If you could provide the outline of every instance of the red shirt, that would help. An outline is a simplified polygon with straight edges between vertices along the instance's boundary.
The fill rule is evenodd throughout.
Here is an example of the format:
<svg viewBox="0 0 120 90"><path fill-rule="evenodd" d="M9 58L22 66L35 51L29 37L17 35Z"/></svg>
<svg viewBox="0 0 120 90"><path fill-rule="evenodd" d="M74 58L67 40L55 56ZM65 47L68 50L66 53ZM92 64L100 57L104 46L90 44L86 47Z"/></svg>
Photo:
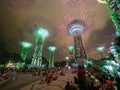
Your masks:
<svg viewBox="0 0 120 90"><path fill-rule="evenodd" d="M114 87L114 86L110 80L106 80L106 84L111 88L107 90L115 90Z"/></svg>
<svg viewBox="0 0 120 90"><path fill-rule="evenodd" d="M85 79L85 70L83 69L78 69L78 78L81 79Z"/></svg>

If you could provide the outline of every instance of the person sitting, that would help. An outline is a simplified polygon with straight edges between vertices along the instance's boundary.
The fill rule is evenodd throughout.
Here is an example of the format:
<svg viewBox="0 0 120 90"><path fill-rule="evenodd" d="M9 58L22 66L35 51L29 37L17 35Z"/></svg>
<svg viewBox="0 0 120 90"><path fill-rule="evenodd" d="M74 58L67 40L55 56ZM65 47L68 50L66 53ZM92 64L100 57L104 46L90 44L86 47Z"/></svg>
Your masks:
<svg viewBox="0 0 120 90"><path fill-rule="evenodd" d="M65 86L65 90L73 90L73 88L71 84L70 86L70 81L67 81L67 84Z"/></svg>

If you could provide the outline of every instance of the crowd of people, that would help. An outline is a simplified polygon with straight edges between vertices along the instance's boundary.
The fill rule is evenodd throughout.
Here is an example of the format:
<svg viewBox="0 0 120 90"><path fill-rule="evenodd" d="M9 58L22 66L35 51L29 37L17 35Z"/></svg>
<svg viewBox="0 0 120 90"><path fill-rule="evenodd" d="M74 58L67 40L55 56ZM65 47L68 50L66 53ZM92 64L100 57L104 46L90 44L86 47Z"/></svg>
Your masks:
<svg viewBox="0 0 120 90"><path fill-rule="evenodd" d="M64 88L66 89L64 90L120 90L120 78L116 77L113 79L112 79L108 76L100 72L98 73L93 72L95 71L90 71L89 69L85 68L84 67L79 65L77 69L72 69L75 70L73 75L74 75L73 81L67 80L67 82ZM44 68L40 69L40 68L22 69L18 69L4 68L6 69L0 68L0 81L6 80L9 79L11 71L12 72L16 72L18 74L31 74L31 76L39 76L41 77L40 84L44 84L46 83L48 85L53 81L58 79L59 75L65 76L65 74L62 68Z"/></svg>
<svg viewBox="0 0 120 90"><path fill-rule="evenodd" d="M76 71L76 76L74 76L74 85L73 82L69 81L67 81L67 83L65 87L65 90L120 90L120 78L116 77L117 78L112 79L108 76L100 72L99 73L91 72L86 68L86 69L82 66L78 66L77 73Z"/></svg>

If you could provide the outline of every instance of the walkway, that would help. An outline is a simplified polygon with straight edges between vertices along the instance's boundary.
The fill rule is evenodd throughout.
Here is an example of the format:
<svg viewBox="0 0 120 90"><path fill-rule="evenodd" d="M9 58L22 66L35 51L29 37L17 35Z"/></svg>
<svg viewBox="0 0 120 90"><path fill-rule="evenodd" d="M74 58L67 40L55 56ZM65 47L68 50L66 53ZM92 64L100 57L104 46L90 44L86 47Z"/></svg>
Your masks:
<svg viewBox="0 0 120 90"><path fill-rule="evenodd" d="M59 76L57 80L53 81L48 85L46 83L42 84L40 84L40 81L36 81L36 82L29 85L19 90L64 90L65 84L66 86L66 81L69 80L71 80L73 83L73 80L74 74L72 74L69 72L68 74L67 72L65 76Z"/></svg>

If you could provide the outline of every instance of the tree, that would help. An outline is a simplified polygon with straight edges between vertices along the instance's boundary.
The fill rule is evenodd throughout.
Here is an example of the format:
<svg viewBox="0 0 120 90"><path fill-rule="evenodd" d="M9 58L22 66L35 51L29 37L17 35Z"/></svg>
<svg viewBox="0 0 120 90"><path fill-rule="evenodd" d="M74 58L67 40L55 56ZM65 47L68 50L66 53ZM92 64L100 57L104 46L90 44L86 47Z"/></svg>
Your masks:
<svg viewBox="0 0 120 90"><path fill-rule="evenodd" d="M8 60L10 56L10 53L6 50L5 45L6 45L5 42L1 41L0 44L0 64L4 65L10 60Z"/></svg>
<svg viewBox="0 0 120 90"><path fill-rule="evenodd" d="M23 60L20 54L15 53L11 53L10 57L11 61L15 63L19 62L23 62Z"/></svg>

